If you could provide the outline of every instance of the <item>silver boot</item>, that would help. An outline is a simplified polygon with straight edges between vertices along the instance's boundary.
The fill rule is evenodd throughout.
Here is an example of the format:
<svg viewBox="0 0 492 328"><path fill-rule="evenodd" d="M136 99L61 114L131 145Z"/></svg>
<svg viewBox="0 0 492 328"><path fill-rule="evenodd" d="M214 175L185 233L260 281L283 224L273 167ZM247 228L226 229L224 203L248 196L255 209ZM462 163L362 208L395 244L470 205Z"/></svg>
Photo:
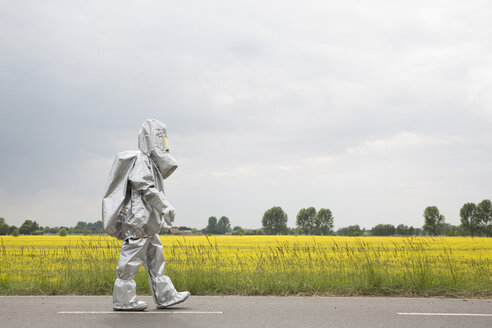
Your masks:
<svg viewBox="0 0 492 328"><path fill-rule="evenodd" d="M145 310L148 306L149 305L145 302L140 300L136 300L135 302L124 304L113 304L113 310L116 311L141 311Z"/></svg>
<svg viewBox="0 0 492 328"><path fill-rule="evenodd" d="M148 307L147 303L139 300L136 296L136 284L134 280L130 279L123 279L117 278L115 282L113 293L113 310L118 311L142 311Z"/></svg>
<svg viewBox="0 0 492 328"><path fill-rule="evenodd" d="M170 307L174 305L176 305L183 302L187 300L190 295L191 294L187 291L183 291L185 292L176 292L176 294L170 299L162 303L157 304L157 308L160 309L162 309Z"/></svg>

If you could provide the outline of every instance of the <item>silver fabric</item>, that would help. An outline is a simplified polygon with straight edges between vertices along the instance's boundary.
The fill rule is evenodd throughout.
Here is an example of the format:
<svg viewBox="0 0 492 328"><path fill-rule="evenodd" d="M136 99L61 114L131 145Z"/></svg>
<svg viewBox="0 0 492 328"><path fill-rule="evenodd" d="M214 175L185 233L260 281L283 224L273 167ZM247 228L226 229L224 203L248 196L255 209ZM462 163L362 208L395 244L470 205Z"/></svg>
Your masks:
<svg viewBox="0 0 492 328"><path fill-rule="evenodd" d="M147 308L148 306L149 305L145 302L140 300L137 300L134 302L124 304L114 305L113 308L116 311L141 311Z"/></svg>
<svg viewBox="0 0 492 328"><path fill-rule="evenodd" d="M170 307L174 305L176 305L185 301L190 295L191 294L187 291L183 292L179 292L173 296L173 298L169 300L158 304L157 307L157 308L161 309Z"/></svg>
<svg viewBox="0 0 492 328"><path fill-rule="evenodd" d="M110 172L104 195L102 207L102 216L105 229L108 234L119 239L124 240L120 251L120 255L116 270L117 278L114 285L113 298L113 306L115 310L143 310L147 305L136 297L136 285L133 279L138 271L140 264L144 265L149 275L149 281L155 302L161 307L166 307L183 301L189 296L188 292L178 293L174 287L169 277L164 275L165 261L161 242L157 233L166 222L170 226L174 220L175 212L164 193L164 179L171 175L177 167L177 162L169 153L167 144L167 130L164 124L156 120L145 120L138 137L139 150L122 152L117 154Z"/></svg>
<svg viewBox="0 0 492 328"><path fill-rule="evenodd" d="M129 238L140 238L158 233L164 223L171 225L174 219L174 209L165 196L164 191L164 179L174 172L177 167L177 162L169 153L169 149L163 146L162 136L167 136L167 131L165 125L155 120L146 120L139 134L139 151L126 151L117 154L109 176L103 200L102 213L103 222L107 233L112 236L123 240Z"/></svg>
<svg viewBox="0 0 492 328"><path fill-rule="evenodd" d="M138 137L138 145L140 150L145 154L150 157L157 167L164 179L171 175L177 167L177 162L169 153L169 148L164 145L162 138L167 138L167 127L162 123L153 119L149 119L143 124Z"/></svg>
<svg viewBox="0 0 492 328"><path fill-rule="evenodd" d="M136 295L136 285L133 279L138 272L140 265L143 264L149 275L149 282L154 300L157 305L171 302L179 295L168 276L164 275L165 265L165 260L163 254L163 248L158 234L152 236L136 239L126 239L122 245L116 271L117 277L114 285L113 296L113 306L115 309L130 308L139 301Z"/></svg>

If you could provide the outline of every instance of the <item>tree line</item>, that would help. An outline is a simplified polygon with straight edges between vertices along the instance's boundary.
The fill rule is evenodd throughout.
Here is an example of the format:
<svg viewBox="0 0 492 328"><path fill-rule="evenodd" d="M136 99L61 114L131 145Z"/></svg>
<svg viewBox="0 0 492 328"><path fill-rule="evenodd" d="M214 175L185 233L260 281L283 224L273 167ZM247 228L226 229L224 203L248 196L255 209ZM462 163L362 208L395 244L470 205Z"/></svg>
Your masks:
<svg viewBox="0 0 492 328"><path fill-rule="evenodd" d="M208 220L208 224L203 230L202 228L202 233L209 234L225 234L231 232L232 232L230 221L228 217L224 216L222 216L218 221L215 216L211 216Z"/></svg>
<svg viewBox="0 0 492 328"><path fill-rule="evenodd" d="M318 212L314 207L304 208L300 209L296 217L296 228L290 230L287 226L288 217L281 207L273 207L265 212L262 219L262 226L266 234L293 234L359 236L365 235L382 236L390 236L394 235L409 236L429 235L464 236L468 235L472 236L483 236L492 237L492 204L490 200L486 199L477 204L471 203L465 203L460 210L461 225L455 226L445 222L445 216L441 214L436 206L429 206L423 211L424 224L422 228L418 228L401 224L397 226L390 224L378 224L369 230L363 229L356 225L340 228L336 232L333 230L334 222L334 217L332 213L329 209L321 208Z"/></svg>
<svg viewBox="0 0 492 328"><path fill-rule="evenodd" d="M287 227L287 223L288 219L287 214L283 211L281 207L276 206L266 211L263 216L262 221L262 225L266 234L286 234L290 233L299 234L299 233L311 235L326 235L333 234L333 228L334 218L330 209L322 208L317 211L314 207L302 208L297 215L296 220L297 228L293 230Z"/></svg>
<svg viewBox="0 0 492 328"><path fill-rule="evenodd" d="M450 229L454 235L486 236L488 237L492 237L492 202L486 199L477 204L470 202L464 204L460 210L460 218L461 224L458 226L453 226L445 222L445 216L441 214L436 206L429 206L424 211L424 224L423 229L430 235L435 235L433 236L449 233Z"/></svg>
<svg viewBox="0 0 492 328"><path fill-rule="evenodd" d="M11 235L15 236L22 235L33 235L54 234L58 234L65 237L68 234L82 234L86 235L91 234L100 234L104 233L102 221L97 221L92 223L88 223L83 221L78 221L74 227L51 227L47 226L43 227L38 224L35 220L25 220L19 228L14 225L8 225L3 217L0 217L0 235Z"/></svg>
<svg viewBox="0 0 492 328"><path fill-rule="evenodd" d="M231 227L231 222L227 216L221 216L219 220L214 216L209 217L207 226L201 230L187 227L178 227L179 232L189 231L193 234L222 234L245 235L279 235L284 234L297 235L301 234L310 235L371 236L391 236L395 235L406 236L437 235L454 236L483 236L492 237L492 204L490 200L486 199L477 204L469 202L464 204L460 210L460 225L456 226L445 222L445 216L441 214L436 206L429 206L425 208L423 213L424 223L422 228L400 224L396 226L389 224L378 224L370 229L362 228L358 225L351 225L334 231L334 217L331 209L323 208L317 210L313 207L304 208L300 209L296 217L296 228L287 227L288 217L281 207L277 206L270 208L265 212L261 221L263 227L259 229L245 229L239 226ZM41 227L35 220L25 220L19 228L13 225L9 226L4 218L0 217L0 235L25 235L58 234L62 235L73 234L100 234L104 233L102 221L98 221L91 223L80 221L73 227ZM171 229L162 228L160 234L171 234Z"/></svg>

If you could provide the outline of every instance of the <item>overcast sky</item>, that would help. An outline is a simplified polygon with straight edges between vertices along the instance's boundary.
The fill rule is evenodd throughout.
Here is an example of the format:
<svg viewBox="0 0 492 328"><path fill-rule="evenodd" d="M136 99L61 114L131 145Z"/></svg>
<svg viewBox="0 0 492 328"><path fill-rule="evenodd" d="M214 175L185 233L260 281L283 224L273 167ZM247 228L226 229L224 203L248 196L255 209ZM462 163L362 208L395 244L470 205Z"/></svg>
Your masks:
<svg viewBox="0 0 492 328"><path fill-rule="evenodd" d="M74 226L78 220L93 222L100 219L101 202L108 174L117 151L137 149L137 134L145 118L155 118L167 123L171 152L181 165L166 184L166 194L176 209L176 224L204 228L209 216L228 216L233 226L260 227L264 211L279 205L289 214L288 226L295 226L296 214L302 207L330 208L335 216L335 228L356 224L368 228L380 223L422 226L425 206L436 205L449 223L459 224L459 210L463 204L492 198L492 4L488 1L419 0L405 1L252 1L0 1L0 215L10 224L20 225L25 219L34 219L43 226Z"/></svg>

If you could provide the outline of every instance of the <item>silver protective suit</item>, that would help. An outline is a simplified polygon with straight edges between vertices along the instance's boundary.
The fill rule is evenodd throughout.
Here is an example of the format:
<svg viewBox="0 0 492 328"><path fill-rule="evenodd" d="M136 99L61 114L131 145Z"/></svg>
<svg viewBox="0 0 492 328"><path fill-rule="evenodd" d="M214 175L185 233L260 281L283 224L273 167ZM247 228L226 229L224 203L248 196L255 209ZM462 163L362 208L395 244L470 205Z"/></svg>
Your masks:
<svg viewBox="0 0 492 328"><path fill-rule="evenodd" d="M165 262L162 245L158 233L160 229L166 223L170 226L174 219L174 209L165 196L164 191L164 179L171 175L177 167L177 162L169 153L167 146L167 134L166 125L156 120L150 119L145 121L138 136L139 151L126 151L117 154L110 173L103 200L103 220L106 232L113 237L123 240L116 271L117 278L114 285L113 298L113 309L118 310L144 310L148 305L136 297L136 285L133 279L142 263L149 274L149 281L154 300L159 308L164 308L182 302L189 296L189 292L177 292L168 276L164 276Z"/></svg>

